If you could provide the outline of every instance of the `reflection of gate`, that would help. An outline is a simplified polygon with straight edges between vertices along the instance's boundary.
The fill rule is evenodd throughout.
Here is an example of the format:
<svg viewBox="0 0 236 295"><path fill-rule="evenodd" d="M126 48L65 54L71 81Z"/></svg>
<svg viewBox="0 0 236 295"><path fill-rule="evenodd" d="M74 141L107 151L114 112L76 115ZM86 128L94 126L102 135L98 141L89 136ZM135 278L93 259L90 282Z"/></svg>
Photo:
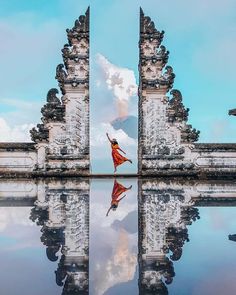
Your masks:
<svg viewBox="0 0 236 295"><path fill-rule="evenodd" d="M171 284L175 275L173 262L181 259L184 244L190 241L187 227L200 218L198 209L195 207L216 206L236 206L236 184L229 183L211 182L194 182L190 183L186 182L164 181L157 181L153 179L139 179L139 186L138 206L139 210L139 286L141 294L168 294L167 284Z"/></svg>
<svg viewBox="0 0 236 295"><path fill-rule="evenodd" d="M204 206L236 206L236 184L231 182L209 181L194 181L190 182L148 179L138 179L138 221L139 238L138 242L139 252L138 258L139 266L139 283L140 293L154 291L167 292L166 284L170 284L174 278L174 261L180 260L184 246L189 239L187 227L200 218L197 207ZM41 240L46 247L46 253L49 260L54 261L59 260L58 267L55 273L56 277L56 283L64 288L64 292L75 291L83 292L88 295L88 278L89 244L89 201L90 181L86 178L83 179L43 180L38 181L18 180L0 180L0 207L19 207L28 206L32 207L30 219L40 226L42 234Z"/></svg>

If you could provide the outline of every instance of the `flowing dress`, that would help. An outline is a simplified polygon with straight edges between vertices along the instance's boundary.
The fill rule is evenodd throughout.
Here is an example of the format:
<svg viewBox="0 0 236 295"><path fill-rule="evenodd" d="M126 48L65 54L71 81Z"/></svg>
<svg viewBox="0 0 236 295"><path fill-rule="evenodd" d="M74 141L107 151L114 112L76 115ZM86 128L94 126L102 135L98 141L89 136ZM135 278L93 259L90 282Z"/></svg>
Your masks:
<svg viewBox="0 0 236 295"><path fill-rule="evenodd" d="M112 198L111 205L119 206L118 205L118 204L120 200L118 200L119 196L123 193L129 189L123 186L123 185L119 183L115 180L114 181L114 182L112 194Z"/></svg>
<svg viewBox="0 0 236 295"><path fill-rule="evenodd" d="M112 156L115 169L118 165L120 165L126 161L128 161L128 159L127 158L123 156L118 152L119 146L118 144L113 144L111 143L112 152Z"/></svg>

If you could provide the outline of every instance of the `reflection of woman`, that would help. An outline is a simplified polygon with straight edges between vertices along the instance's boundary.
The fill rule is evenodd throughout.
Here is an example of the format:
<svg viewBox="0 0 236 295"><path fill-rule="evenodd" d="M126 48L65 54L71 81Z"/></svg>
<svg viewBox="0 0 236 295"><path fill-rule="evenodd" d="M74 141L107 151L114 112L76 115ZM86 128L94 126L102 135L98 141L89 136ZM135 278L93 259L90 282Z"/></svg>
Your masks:
<svg viewBox="0 0 236 295"><path fill-rule="evenodd" d="M131 186L127 188L125 187L121 184L116 181L116 179L115 178L114 182L112 194L112 198L111 205L107 212L106 216L108 216L109 213L111 209L114 210L116 210L120 201L127 195L122 196L124 197L119 198L120 195L126 191L131 189L132 188L132 184Z"/></svg>
<svg viewBox="0 0 236 295"><path fill-rule="evenodd" d="M119 150L125 154L126 154L119 146L117 141L114 137L114 139L110 139L108 133L106 133L107 137L111 144L112 151L112 155L114 166L114 171L115 173L117 169L116 169L118 165L120 165L126 161L127 161L131 163L133 162L129 159L121 155L118 150Z"/></svg>

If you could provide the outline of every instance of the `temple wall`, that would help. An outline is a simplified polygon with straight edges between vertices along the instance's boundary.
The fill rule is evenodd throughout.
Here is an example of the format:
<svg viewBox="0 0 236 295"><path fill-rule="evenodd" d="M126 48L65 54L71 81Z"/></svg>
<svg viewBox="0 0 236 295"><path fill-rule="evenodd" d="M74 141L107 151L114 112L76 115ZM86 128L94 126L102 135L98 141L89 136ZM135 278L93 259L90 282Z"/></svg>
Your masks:
<svg viewBox="0 0 236 295"><path fill-rule="evenodd" d="M0 177L3 177L5 173L15 172L17 173L22 172L29 173L33 172L34 169L37 162L37 152L35 148L33 143L0 143Z"/></svg>
<svg viewBox="0 0 236 295"><path fill-rule="evenodd" d="M194 146L186 157L190 157L194 163L197 169L199 169L202 171L206 171L218 173L228 172L235 173L236 171L236 144L217 144L211 143L213 144L194 144Z"/></svg>

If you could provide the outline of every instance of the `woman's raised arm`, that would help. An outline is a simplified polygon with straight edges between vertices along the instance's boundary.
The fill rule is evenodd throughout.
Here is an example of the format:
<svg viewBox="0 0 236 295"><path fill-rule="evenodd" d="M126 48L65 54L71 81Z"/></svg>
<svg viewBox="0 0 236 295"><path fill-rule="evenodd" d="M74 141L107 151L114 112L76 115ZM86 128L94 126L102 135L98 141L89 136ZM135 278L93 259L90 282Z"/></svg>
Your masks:
<svg viewBox="0 0 236 295"><path fill-rule="evenodd" d="M112 142L108 134L109 133L106 133L107 137L110 142Z"/></svg>

